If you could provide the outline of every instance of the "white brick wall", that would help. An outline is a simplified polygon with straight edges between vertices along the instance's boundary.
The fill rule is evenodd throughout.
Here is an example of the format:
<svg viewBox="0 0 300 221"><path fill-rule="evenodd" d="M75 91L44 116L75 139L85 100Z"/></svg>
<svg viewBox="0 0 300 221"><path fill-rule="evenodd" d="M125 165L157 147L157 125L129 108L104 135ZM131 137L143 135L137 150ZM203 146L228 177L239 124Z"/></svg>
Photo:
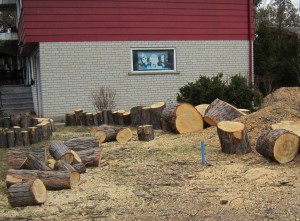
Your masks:
<svg viewBox="0 0 300 221"><path fill-rule="evenodd" d="M163 101L170 101L175 102L179 87L183 86L190 81L195 81L201 75L215 75L220 72L227 76L241 73L247 75L249 70L249 45L248 41L151 41L143 42L137 41L125 42L82 42L40 43L40 62L44 116L51 117L63 116L66 113L71 112L77 108L82 108L86 111L95 112L90 96L91 92L101 86L108 86L116 91L116 109L125 109L127 110L136 105L150 105L156 102ZM176 48L177 66L177 70L181 74L147 75L127 75L131 70L131 48L144 48L147 47L157 47Z"/></svg>

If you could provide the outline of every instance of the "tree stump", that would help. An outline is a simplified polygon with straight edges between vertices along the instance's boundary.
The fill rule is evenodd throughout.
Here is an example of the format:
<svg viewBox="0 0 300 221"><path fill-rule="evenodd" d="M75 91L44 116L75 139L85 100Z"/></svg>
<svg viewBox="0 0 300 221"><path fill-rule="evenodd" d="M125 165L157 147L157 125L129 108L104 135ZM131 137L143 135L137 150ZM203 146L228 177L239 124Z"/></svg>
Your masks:
<svg viewBox="0 0 300 221"><path fill-rule="evenodd" d="M98 112L97 113L97 118L98 126L103 124L104 123L103 120L103 115L101 111L100 111Z"/></svg>
<svg viewBox="0 0 300 221"><path fill-rule="evenodd" d="M30 181L25 183L21 183L10 186L10 187L7 191L9 204L13 207L20 207L34 205L39 205L43 204L46 200L47 196L45 185L43 183L40 179L35 179L34 181Z"/></svg>
<svg viewBox="0 0 300 221"><path fill-rule="evenodd" d="M113 111L112 113L113 121L113 125L119 125L118 112L119 111Z"/></svg>
<svg viewBox="0 0 300 221"><path fill-rule="evenodd" d="M151 123L151 108L149 107L143 107L141 111L141 125L150 125Z"/></svg>
<svg viewBox="0 0 300 221"><path fill-rule="evenodd" d="M83 124L83 110L81 109L76 109L75 111L74 109L75 117L75 121L77 126L82 126Z"/></svg>
<svg viewBox="0 0 300 221"><path fill-rule="evenodd" d="M29 134L28 131L23 131L25 130L21 131L22 140L23 144L23 146L29 146L30 144L29 138Z"/></svg>
<svg viewBox="0 0 300 221"><path fill-rule="evenodd" d="M217 124L217 130L221 146L222 152L229 154L243 154L250 153L251 151L251 147L247 132L245 127L244 124L238 122L226 121L222 121Z"/></svg>
<svg viewBox="0 0 300 221"><path fill-rule="evenodd" d="M31 120L32 122L32 117L27 115L21 115L20 122L20 126L21 128L25 128L32 127Z"/></svg>
<svg viewBox="0 0 300 221"><path fill-rule="evenodd" d="M127 126L131 125L131 116L129 111L125 112L123 114L123 126Z"/></svg>
<svg viewBox="0 0 300 221"><path fill-rule="evenodd" d="M277 130L272 130L265 132L259 136L259 137L257 141L256 148L257 152L264 156L265 157L270 159L279 163L286 163L292 161L298 153L299 151L299 137L295 134L294 133L284 129L275 129Z"/></svg>
<svg viewBox="0 0 300 221"><path fill-rule="evenodd" d="M99 125L98 121L98 117L97 113L95 114L93 114L93 124L94 126L98 126Z"/></svg>
<svg viewBox="0 0 300 221"><path fill-rule="evenodd" d="M78 151L77 153L80 157L82 161L83 164L87 167L99 167L102 155L102 149L98 147L99 148L94 148L86 150Z"/></svg>
<svg viewBox="0 0 300 221"><path fill-rule="evenodd" d="M70 150L62 141L56 140L57 141L52 141L50 144L49 151L50 155L56 160L64 160L68 163L70 164L73 162L74 158L74 157Z"/></svg>
<svg viewBox="0 0 300 221"><path fill-rule="evenodd" d="M11 121L11 117L4 117L2 121L3 128L10 128L12 125Z"/></svg>
<svg viewBox="0 0 300 221"><path fill-rule="evenodd" d="M124 118L123 114L125 113L125 110L119 110L117 113L118 125L119 125L123 126L124 124Z"/></svg>
<svg viewBox="0 0 300 221"><path fill-rule="evenodd" d="M100 137L93 136L91 137L65 137L64 140L64 144L71 150L77 151L94 148L100 147L99 138ZM95 130L97 131L96 127Z"/></svg>
<svg viewBox="0 0 300 221"><path fill-rule="evenodd" d="M131 140L132 138L132 132L130 128L126 127L122 128L121 128L117 130L116 139L117 142L123 144L124 144Z"/></svg>
<svg viewBox="0 0 300 221"><path fill-rule="evenodd" d="M7 146L8 148L16 146L13 144L15 144L15 140L14 131L10 131L10 130L6 132Z"/></svg>
<svg viewBox="0 0 300 221"><path fill-rule="evenodd" d="M6 131L4 129L0 128L0 148L7 148L7 142Z"/></svg>
<svg viewBox="0 0 300 221"><path fill-rule="evenodd" d="M137 106L130 109L131 122L131 126L138 126L142 124L141 121L142 121L141 119L141 115L143 106Z"/></svg>
<svg viewBox="0 0 300 221"><path fill-rule="evenodd" d="M91 113L86 113L85 116L85 123L86 121L85 125L88 126L94 126L94 121L93 114Z"/></svg>
<svg viewBox="0 0 300 221"><path fill-rule="evenodd" d="M161 122L161 115L163 111L166 106L166 103L164 102L159 102L150 106L150 121L153 126L153 129L162 129Z"/></svg>
<svg viewBox="0 0 300 221"><path fill-rule="evenodd" d="M38 136L37 127L30 127L28 128L29 138L30 144L36 144L38 141Z"/></svg>
<svg viewBox="0 0 300 221"><path fill-rule="evenodd" d="M176 106L170 106L164 109L164 110L161 116L162 118L161 122L163 128L175 133L187 133L197 131L202 131L203 129L203 120L200 114L195 108L195 107L190 104L186 103L183 103Z"/></svg>
<svg viewBox="0 0 300 221"><path fill-rule="evenodd" d="M241 116L245 116L246 115L233 106L217 98L212 102L206 110L203 118L205 122L212 126L216 126L219 122L224 121L228 121L232 120Z"/></svg>
<svg viewBox="0 0 300 221"><path fill-rule="evenodd" d="M28 154L27 158L26 159L23 164L22 163L21 169L29 169L33 170L50 171L51 169L51 168L47 166L44 160L45 159L41 159L36 156L32 154Z"/></svg>
<svg viewBox="0 0 300 221"><path fill-rule="evenodd" d="M21 146L23 145L22 132L21 134L22 129L18 126L15 126L13 127L15 140L14 146Z"/></svg>
<svg viewBox="0 0 300 221"><path fill-rule="evenodd" d="M43 126L41 124L37 124L36 127L37 128L35 132L37 137L37 142L39 142L43 140L44 140L43 130Z"/></svg>
<svg viewBox="0 0 300 221"><path fill-rule="evenodd" d="M153 126L151 125L142 125L137 128L138 139L141 141L150 141L154 139L154 133Z"/></svg>

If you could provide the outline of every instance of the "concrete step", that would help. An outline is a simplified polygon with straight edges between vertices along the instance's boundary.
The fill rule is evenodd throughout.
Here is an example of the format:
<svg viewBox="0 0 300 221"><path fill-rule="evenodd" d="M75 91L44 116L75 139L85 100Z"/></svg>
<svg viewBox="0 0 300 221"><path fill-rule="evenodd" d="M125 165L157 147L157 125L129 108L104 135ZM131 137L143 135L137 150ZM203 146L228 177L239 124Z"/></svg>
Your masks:
<svg viewBox="0 0 300 221"><path fill-rule="evenodd" d="M1 94L1 96L2 100L13 99L23 99L32 98L32 96L31 92L29 93L13 93Z"/></svg>
<svg viewBox="0 0 300 221"><path fill-rule="evenodd" d="M26 87L22 85L4 85L6 86L1 86L1 94L10 94L23 93L27 93L25 92L31 93L31 87Z"/></svg>
<svg viewBox="0 0 300 221"><path fill-rule="evenodd" d="M32 97L30 96L31 97L15 98L2 98L2 105L12 104L19 103L33 103Z"/></svg>
<svg viewBox="0 0 300 221"><path fill-rule="evenodd" d="M5 108L7 109L2 109L3 112L7 114L14 114L25 113L29 113L29 112L33 111L33 108L15 108L11 109L9 108Z"/></svg>

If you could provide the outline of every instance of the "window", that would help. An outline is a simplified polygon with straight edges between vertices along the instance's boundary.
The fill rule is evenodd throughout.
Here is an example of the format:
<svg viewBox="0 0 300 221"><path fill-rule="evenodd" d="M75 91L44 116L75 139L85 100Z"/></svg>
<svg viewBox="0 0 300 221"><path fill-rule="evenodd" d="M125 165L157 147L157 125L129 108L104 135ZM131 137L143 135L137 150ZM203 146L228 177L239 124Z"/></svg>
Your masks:
<svg viewBox="0 0 300 221"><path fill-rule="evenodd" d="M158 73L171 72L175 72L176 70L176 56L175 49L173 48L167 48L161 49L150 48L148 49L132 49L131 52L131 69L133 73L149 73L153 72Z"/></svg>

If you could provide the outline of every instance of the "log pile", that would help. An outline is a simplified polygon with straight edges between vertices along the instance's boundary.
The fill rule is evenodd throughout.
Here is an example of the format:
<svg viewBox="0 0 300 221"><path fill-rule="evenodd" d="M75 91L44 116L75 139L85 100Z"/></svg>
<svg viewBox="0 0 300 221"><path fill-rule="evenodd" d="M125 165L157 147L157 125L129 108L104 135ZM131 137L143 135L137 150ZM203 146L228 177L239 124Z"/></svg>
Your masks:
<svg viewBox="0 0 300 221"><path fill-rule="evenodd" d="M39 142L44 140L49 139L54 131L54 123L52 119L48 118L36 118L29 115L21 115L19 116L15 116L5 117L0 119L0 148L8 148L22 146L27 146L31 144L35 144Z"/></svg>

